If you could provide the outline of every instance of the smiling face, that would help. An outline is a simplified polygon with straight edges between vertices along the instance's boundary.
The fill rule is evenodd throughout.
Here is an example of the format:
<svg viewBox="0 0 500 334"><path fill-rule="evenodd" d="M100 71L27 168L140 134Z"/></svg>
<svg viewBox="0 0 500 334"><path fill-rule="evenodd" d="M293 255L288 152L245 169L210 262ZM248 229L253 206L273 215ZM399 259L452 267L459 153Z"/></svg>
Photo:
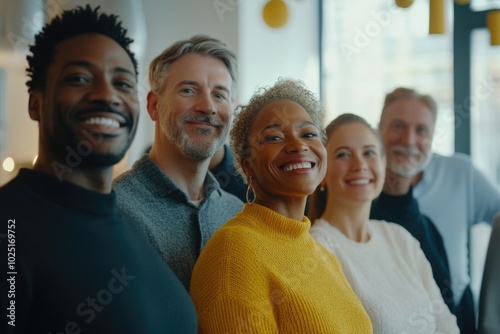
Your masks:
<svg viewBox="0 0 500 334"><path fill-rule="evenodd" d="M326 147L328 154L328 166L325 180L328 191L328 200L333 200L338 203L350 203L365 204L370 202L380 194L384 183L385 175L385 160L381 156L380 144L372 130L365 125L360 123L348 123L340 126L330 134Z"/></svg>
<svg viewBox="0 0 500 334"><path fill-rule="evenodd" d="M290 198L304 198L313 192L325 175L326 169L324 162L326 158L326 151L319 136L319 131L304 108L295 102L288 100L276 100L267 104L258 112L250 129L249 136L250 156L242 161L242 165L247 177L251 177L256 196L256 202L264 205L275 202L283 202Z"/></svg>
<svg viewBox="0 0 500 334"><path fill-rule="evenodd" d="M30 91L30 117L40 122L39 160L55 159L65 161L69 151L76 152L81 159L81 166L97 167L102 166L110 166L120 161L129 147L135 134L139 113L136 76L133 64L125 50L113 40L101 34L81 34L63 41L56 45L53 60L48 69L44 91Z"/></svg>
<svg viewBox="0 0 500 334"><path fill-rule="evenodd" d="M424 170L429 160L432 143L432 138L434 130L434 120L432 112L423 102L416 99L405 98L395 101L386 107L382 117L379 129L387 156L387 163L388 169L397 175L404 177L412 177Z"/></svg>
<svg viewBox="0 0 500 334"><path fill-rule="evenodd" d="M224 143L228 134L231 117L231 93L232 79L228 70L224 63L218 59L193 53L188 53L169 65L165 90L160 94L150 93L148 97L148 110L153 120L158 121L157 125L164 138L164 149L172 148L194 160L203 160L211 158Z"/></svg>

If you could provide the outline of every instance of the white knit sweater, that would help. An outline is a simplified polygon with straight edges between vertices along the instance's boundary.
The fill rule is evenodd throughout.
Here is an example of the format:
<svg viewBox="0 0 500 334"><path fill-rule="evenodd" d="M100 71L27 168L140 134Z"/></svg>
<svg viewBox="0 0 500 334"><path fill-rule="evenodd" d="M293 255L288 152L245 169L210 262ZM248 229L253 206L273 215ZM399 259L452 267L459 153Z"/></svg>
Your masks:
<svg viewBox="0 0 500 334"><path fill-rule="evenodd" d="M311 234L340 260L345 274L353 289L362 302L372 321L374 333L384 334L421 333L459 333L455 316L451 314L442 297L432 274L432 270L417 240L401 226L391 223L373 220L369 222L371 238L367 243L358 243L348 238L337 229L324 220L318 219L311 229Z"/></svg>

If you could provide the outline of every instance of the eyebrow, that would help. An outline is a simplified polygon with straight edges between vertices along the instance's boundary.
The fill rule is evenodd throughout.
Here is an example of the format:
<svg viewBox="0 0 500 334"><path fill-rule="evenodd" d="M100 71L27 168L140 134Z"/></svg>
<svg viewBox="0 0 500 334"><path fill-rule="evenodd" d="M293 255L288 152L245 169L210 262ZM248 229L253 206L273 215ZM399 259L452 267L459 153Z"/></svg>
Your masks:
<svg viewBox="0 0 500 334"><path fill-rule="evenodd" d="M96 66L92 63L87 61L77 60L75 61L71 61L67 63L63 66L63 69L74 66L78 66L88 68L92 68ZM135 74L129 70L125 68L117 66L113 68L115 72L124 73L131 74L129 75L135 76Z"/></svg>
<svg viewBox="0 0 500 334"><path fill-rule="evenodd" d="M277 124L276 122L275 124L271 124L265 127L261 130L259 134L261 134L267 130L272 129L282 128L282 124ZM308 121L304 121L299 123L299 127L313 126L316 128L317 128L315 124L312 122Z"/></svg>
<svg viewBox="0 0 500 334"><path fill-rule="evenodd" d="M199 84L199 82L191 80L182 80L175 86L178 87L184 85L189 85L198 86ZM220 85L220 84L213 87L216 89L225 91L229 95L231 95L230 90L226 87L224 85Z"/></svg>
<svg viewBox="0 0 500 334"><path fill-rule="evenodd" d="M343 149L350 150L351 150L351 148L347 146L343 146L336 148L333 152L335 153L336 152ZM370 148L376 148L379 146L375 145L371 145L371 144L369 145L365 145L364 144L363 149Z"/></svg>

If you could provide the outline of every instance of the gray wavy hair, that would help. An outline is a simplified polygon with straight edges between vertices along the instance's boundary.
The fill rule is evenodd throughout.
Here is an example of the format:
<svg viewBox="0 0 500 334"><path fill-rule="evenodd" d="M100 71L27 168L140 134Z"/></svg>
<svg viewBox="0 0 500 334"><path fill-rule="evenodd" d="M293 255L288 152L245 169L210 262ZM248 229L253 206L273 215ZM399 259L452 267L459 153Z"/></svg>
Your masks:
<svg viewBox="0 0 500 334"><path fill-rule="evenodd" d="M228 49L224 43L217 39L204 35L195 35L189 39L178 41L166 49L152 61L149 67L149 81L151 90L158 95L163 92L165 88L168 74L169 66L184 55L190 53L213 57L223 62L226 66L232 78L232 91L231 98L233 101L237 88L237 61L236 56L232 51Z"/></svg>
<svg viewBox="0 0 500 334"><path fill-rule="evenodd" d="M324 109L314 93L307 89L303 82L300 81L279 79L272 87L262 87L256 91L246 106L238 106L235 112L235 116L233 126L230 133L231 146L235 159L234 158L235 167L242 176L244 180L248 183L247 179L241 164L242 160L249 157L250 152L249 141L249 135L256 116L261 109L269 103L276 100L290 100L302 106L309 115L319 131L319 135L323 143L325 142L325 134L323 129L324 113Z"/></svg>

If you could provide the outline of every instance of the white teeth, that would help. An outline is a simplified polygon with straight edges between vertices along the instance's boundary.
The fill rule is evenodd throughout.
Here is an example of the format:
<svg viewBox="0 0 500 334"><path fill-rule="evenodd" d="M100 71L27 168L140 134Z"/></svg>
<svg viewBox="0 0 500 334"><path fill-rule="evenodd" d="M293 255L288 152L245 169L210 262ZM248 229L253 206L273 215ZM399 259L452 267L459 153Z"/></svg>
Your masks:
<svg viewBox="0 0 500 334"><path fill-rule="evenodd" d="M359 179L357 180L350 181L347 183L351 184L356 185L364 185L369 183L371 181L368 179Z"/></svg>
<svg viewBox="0 0 500 334"><path fill-rule="evenodd" d="M301 163L296 163L284 166L283 169L288 172L289 171L295 170L298 169L309 169L312 167L312 163L310 162L305 162Z"/></svg>
<svg viewBox="0 0 500 334"><path fill-rule="evenodd" d="M120 126L119 122L116 120L111 118L97 117L93 117L95 118L90 118L86 120L85 121L86 124L93 124L102 125L111 128L119 128Z"/></svg>

